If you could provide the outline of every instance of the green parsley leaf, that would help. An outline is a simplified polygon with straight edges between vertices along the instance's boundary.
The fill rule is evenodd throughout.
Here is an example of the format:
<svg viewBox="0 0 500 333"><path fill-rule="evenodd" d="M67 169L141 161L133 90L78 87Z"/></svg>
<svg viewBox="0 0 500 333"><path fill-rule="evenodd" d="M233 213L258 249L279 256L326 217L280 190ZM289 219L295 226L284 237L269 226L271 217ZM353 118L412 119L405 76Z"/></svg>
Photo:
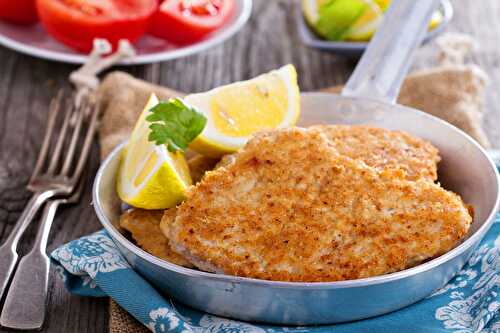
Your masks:
<svg viewBox="0 0 500 333"><path fill-rule="evenodd" d="M170 152L185 151L190 143L202 132L206 124L207 120L205 116L194 108L187 106L181 99L176 98L166 101L162 101L155 106L150 110L151 114L147 116L146 120L152 123L149 127L151 131L149 135L148 140L158 145L165 144Z"/></svg>

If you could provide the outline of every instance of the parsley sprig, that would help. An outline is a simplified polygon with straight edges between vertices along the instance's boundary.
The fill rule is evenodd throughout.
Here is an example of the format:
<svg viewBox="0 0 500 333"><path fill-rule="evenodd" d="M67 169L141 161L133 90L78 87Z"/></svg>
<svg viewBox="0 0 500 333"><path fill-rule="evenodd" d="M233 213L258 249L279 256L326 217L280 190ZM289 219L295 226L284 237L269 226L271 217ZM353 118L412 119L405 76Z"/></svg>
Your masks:
<svg viewBox="0 0 500 333"><path fill-rule="evenodd" d="M206 124L207 120L205 116L194 108L187 105L179 98L174 98L167 101L162 101L155 106L150 110L151 114L147 116L146 120L152 123L149 127L151 131L149 135L148 140L153 142L157 145L165 144L170 152L185 151L190 143L202 132Z"/></svg>

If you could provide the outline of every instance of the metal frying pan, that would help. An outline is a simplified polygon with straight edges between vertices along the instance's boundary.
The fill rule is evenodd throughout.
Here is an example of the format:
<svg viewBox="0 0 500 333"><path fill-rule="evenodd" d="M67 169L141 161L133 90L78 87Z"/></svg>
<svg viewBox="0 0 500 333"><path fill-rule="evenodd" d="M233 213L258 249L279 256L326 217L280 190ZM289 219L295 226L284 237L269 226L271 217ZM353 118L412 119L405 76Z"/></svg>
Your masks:
<svg viewBox="0 0 500 333"><path fill-rule="evenodd" d="M496 168L486 153L475 141L458 129L434 117L413 109L394 104L402 79L407 71L414 48L420 43L426 24L438 2L433 0L394 0L381 28L374 38L344 90L341 96L317 93L302 94L302 125L322 123L369 124L385 128L402 130L430 141L439 148L442 158L439 168L439 178L444 187L460 194L466 202L474 206L475 214L471 231L460 245L446 254L413 268L386 275L356 280L322 283L302 283L269 281L207 273L174 265L148 254L127 240L110 222L118 219L121 204L115 191L116 174L122 145L116 148L102 165L96 177L93 192L94 207L101 222L131 265L159 290L181 302L200 310L218 315L242 320L281 324L323 324L357 320L390 312L419 301L447 283L462 267L491 225L499 204L499 180Z"/></svg>

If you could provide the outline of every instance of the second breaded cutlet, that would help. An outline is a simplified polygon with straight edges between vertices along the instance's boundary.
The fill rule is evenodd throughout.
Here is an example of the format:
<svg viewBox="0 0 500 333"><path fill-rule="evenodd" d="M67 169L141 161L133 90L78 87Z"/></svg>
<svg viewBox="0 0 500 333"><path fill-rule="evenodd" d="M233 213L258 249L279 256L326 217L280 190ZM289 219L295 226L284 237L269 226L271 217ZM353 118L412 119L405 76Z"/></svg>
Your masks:
<svg viewBox="0 0 500 333"><path fill-rule="evenodd" d="M168 240L160 230L160 222L164 213L162 210L146 210L133 208L123 213L120 217L120 226L131 233L132 237L140 247L149 253L168 262L187 267L192 267L192 265L180 255L171 249Z"/></svg>
<svg viewBox="0 0 500 333"><path fill-rule="evenodd" d="M207 173L201 182L189 190L187 198L177 209L177 216L168 229L170 245L202 270L241 276L271 280L308 282L348 280L380 275L405 269L442 254L453 248L468 231L472 219L460 197L427 180L410 181L404 178L404 172L398 169L379 171L358 160L340 154L322 131L294 128L262 133L250 140L228 165Z"/></svg>
<svg viewBox="0 0 500 333"><path fill-rule="evenodd" d="M324 133L340 153L349 157L361 160L369 166L373 167L379 170L390 168L401 168L406 174L406 178L410 180L424 179L432 181L437 181L437 164L440 160L438 149L429 142L413 136L401 131L396 131L363 125L317 125L309 128L313 131L318 131Z"/></svg>
<svg viewBox="0 0 500 333"><path fill-rule="evenodd" d="M197 155L190 158L187 162L189 168L190 174L193 184L198 183L202 179L206 172L212 170L218 164L220 159L209 158L202 155Z"/></svg>

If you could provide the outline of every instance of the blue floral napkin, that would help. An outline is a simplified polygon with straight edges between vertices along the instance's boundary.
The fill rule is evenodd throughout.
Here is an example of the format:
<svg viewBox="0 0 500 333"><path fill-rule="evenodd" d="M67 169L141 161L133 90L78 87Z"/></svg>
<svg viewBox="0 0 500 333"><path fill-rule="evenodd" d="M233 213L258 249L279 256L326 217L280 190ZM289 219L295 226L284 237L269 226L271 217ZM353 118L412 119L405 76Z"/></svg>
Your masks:
<svg viewBox="0 0 500 333"><path fill-rule="evenodd" d="M428 332L487 333L500 332L500 215L474 254L459 274L444 287L420 302L396 312L370 319L350 323L326 326L306 327L284 327L245 323L214 316L191 309L161 295L145 280L133 270L120 253L107 233L103 230L71 242L53 251L52 255L53 261L68 290L79 295L100 297L109 296L152 331L158 333L162 332L189 333L211 332L232 333L260 333L297 332L317 333L330 332L339 333L352 332L397 333Z"/></svg>

